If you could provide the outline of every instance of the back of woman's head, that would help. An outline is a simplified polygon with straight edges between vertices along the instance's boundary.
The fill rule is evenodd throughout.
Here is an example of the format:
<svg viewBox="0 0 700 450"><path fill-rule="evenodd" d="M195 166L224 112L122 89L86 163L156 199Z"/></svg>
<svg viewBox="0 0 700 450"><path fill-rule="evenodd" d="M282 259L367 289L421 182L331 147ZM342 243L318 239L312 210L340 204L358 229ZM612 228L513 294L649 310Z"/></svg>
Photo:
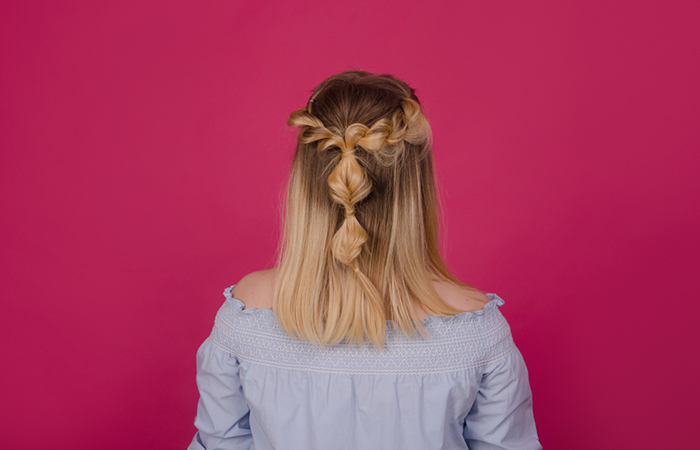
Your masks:
<svg viewBox="0 0 700 450"><path fill-rule="evenodd" d="M307 106L290 114L289 125L301 127L289 183L284 237L281 252L280 270L275 289L274 307L279 324L291 334L317 343L362 342L368 340L382 347L387 319L392 319L398 329L410 335L423 330L414 310L414 302L433 315L451 315L459 312L442 301L435 290L432 279L460 284L446 269L438 251L438 217L430 129L413 89L396 77L349 70L329 78L315 89Z"/></svg>

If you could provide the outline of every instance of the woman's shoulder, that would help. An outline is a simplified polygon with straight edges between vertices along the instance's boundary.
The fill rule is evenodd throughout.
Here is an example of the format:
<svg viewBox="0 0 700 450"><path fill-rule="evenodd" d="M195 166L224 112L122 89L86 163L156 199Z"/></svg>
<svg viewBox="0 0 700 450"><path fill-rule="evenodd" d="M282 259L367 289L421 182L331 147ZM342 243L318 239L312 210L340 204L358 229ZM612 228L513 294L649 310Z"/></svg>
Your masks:
<svg viewBox="0 0 700 450"><path fill-rule="evenodd" d="M231 292L231 296L245 304L245 309L253 308L258 309L272 309L275 280L278 272L277 266L273 268L252 272L246 275L238 281Z"/></svg>
<svg viewBox="0 0 700 450"><path fill-rule="evenodd" d="M434 286L439 296L449 305L461 311L470 312L482 310L491 300L484 292L468 285L464 284L460 285L440 280L434 280Z"/></svg>

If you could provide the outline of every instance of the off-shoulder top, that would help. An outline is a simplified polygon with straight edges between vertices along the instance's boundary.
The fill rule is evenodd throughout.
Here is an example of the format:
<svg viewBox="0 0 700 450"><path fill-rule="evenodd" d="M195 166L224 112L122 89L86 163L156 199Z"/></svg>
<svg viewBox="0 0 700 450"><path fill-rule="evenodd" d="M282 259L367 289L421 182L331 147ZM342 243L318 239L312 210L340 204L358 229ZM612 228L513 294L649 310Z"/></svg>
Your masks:
<svg viewBox="0 0 700 450"><path fill-rule="evenodd" d="M393 450L463 449L480 450L509 449L530 450L541 449L534 422L531 392L525 363L513 341L509 325L498 308L505 303L497 294L487 294L490 300L482 310L448 317L431 316L422 322L431 337L409 338L401 333L388 321L384 350L370 345L344 344L322 347L291 337L278 326L273 310L248 308L230 293L235 285L224 290L225 301L217 313L212 332L197 351L197 383L200 395L195 423L197 430L188 450L239 449L272 450Z"/></svg>

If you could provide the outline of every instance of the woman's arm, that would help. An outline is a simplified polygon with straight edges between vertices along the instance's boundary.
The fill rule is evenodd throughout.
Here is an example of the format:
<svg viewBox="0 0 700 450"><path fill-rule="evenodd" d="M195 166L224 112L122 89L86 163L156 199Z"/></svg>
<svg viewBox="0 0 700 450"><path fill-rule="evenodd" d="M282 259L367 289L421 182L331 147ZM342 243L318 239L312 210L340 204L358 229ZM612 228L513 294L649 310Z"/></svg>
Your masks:
<svg viewBox="0 0 700 450"><path fill-rule="evenodd" d="M543 448L539 442L535 425L532 406L532 398L526 366L520 351L516 347L512 353L486 367L475 401L465 421L463 436L470 450L538 450Z"/></svg>
<svg viewBox="0 0 700 450"><path fill-rule="evenodd" d="M200 394L195 425L198 430L187 450L225 449L234 450L250 449L253 442L249 422L249 415L250 411L243 395L239 377L239 365L237 357L215 346L208 337L197 351L197 384Z"/></svg>

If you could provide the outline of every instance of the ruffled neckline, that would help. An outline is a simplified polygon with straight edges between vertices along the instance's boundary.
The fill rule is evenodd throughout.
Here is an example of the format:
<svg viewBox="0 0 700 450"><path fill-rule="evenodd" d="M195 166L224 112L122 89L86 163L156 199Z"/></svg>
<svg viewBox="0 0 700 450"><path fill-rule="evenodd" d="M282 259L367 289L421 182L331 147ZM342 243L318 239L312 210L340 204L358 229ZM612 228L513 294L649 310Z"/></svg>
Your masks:
<svg viewBox="0 0 700 450"><path fill-rule="evenodd" d="M450 316L437 316L435 315L429 316L424 320L419 320L422 324L426 325L430 323L441 322L446 322L463 319L475 319L485 314L490 310L497 309L506 302L495 293L486 293L486 296L490 299L481 310L471 311L467 311ZM232 290L236 285L234 284L224 290L223 294L227 300L233 302L236 306L238 311L244 314L260 314L265 315L274 319L274 310L263 308L247 308L241 300L237 299L232 296ZM393 320L387 320L387 323L393 323Z"/></svg>

